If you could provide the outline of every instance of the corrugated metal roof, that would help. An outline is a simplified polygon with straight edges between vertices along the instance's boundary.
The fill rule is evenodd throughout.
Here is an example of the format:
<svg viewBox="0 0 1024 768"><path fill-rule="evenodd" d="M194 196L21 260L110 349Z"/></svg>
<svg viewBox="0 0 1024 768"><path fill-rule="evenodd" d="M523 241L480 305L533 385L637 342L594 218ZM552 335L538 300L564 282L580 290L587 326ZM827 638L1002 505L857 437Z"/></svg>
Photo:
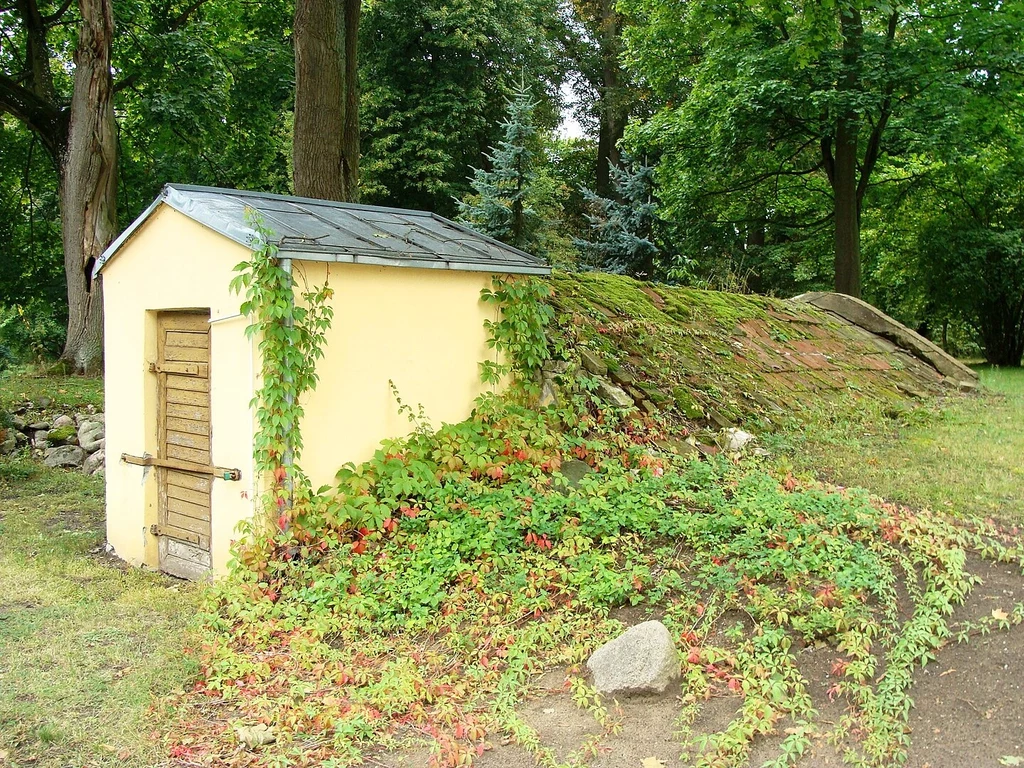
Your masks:
<svg viewBox="0 0 1024 768"><path fill-rule="evenodd" d="M167 184L154 202L106 249L93 271L98 274L161 203L165 204L209 228L249 248L256 234L246 221L246 209L254 209L261 214L267 227L272 231L281 256L296 259L424 268L432 268L524 274L549 274L550 268L538 258L432 213L209 187Z"/></svg>

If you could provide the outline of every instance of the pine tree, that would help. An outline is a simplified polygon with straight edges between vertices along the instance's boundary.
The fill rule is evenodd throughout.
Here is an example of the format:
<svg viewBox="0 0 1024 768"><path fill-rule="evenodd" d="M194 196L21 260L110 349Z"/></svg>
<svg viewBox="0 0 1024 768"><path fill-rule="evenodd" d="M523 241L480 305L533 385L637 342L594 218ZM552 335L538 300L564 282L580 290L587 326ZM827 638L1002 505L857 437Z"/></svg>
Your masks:
<svg viewBox="0 0 1024 768"><path fill-rule="evenodd" d="M659 220L656 214L656 203L653 192L653 168L625 156L623 166L610 169L616 199L604 198L589 190L582 190L591 212L587 217L593 232L593 240L575 240L574 244L581 250L584 264L603 271L651 279L659 250L655 242L655 233Z"/></svg>
<svg viewBox="0 0 1024 768"><path fill-rule="evenodd" d="M529 252L535 252L539 244L538 237L543 221L535 206L538 155L540 151L537 128L532 120L536 104L522 81L509 104L508 116L504 122L504 137L488 157L493 168L488 171L476 168L470 180L474 193L458 203L460 212L458 219L482 233Z"/></svg>

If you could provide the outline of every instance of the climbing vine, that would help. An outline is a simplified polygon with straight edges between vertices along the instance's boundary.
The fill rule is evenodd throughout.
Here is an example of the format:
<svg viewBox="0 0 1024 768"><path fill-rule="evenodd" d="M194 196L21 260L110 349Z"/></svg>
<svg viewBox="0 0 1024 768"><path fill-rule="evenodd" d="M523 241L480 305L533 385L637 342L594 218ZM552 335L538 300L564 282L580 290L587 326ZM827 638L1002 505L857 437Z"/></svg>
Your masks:
<svg viewBox="0 0 1024 768"><path fill-rule="evenodd" d="M497 305L501 319L485 321L485 327L489 334L488 346L498 352L498 359L481 362L481 379L485 384L496 385L506 376L511 375L515 384L524 387L528 391L536 386L533 380L533 374L549 356L545 327L553 318L553 310L546 300L552 292L546 284L537 279L495 277L491 288L482 289L481 295L484 302Z"/></svg>
<svg viewBox="0 0 1024 768"><path fill-rule="evenodd" d="M328 280L319 289L303 291L300 302L295 302L293 273L282 264L271 232L257 211L249 210L246 217L255 234L251 258L234 267L239 274L231 281L231 289L246 296L239 311L253 319L246 329L246 337L258 339L261 361L261 383L251 403L256 413L257 428L253 444L254 459L258 475L272 479L265 498L267 508L276 511L280 530L287 530L296 492L305 495L309 485L297 463L302 449L301 422L303 414L301 396L315 388L318 381L315 364L324 354L325 336L334 315L329 300L333 294Z"/></svg>

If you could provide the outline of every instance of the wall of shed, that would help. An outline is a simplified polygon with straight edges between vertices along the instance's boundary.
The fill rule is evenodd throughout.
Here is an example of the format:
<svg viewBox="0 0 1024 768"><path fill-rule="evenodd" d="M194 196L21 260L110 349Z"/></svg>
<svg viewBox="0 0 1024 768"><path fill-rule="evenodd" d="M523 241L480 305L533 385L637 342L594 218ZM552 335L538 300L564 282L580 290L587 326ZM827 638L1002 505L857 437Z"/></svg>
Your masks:
<svg viewBox="0 0 1024 768"><path fill-rule="evenodd" d="M400 413L388 383L393 380L403 401L416 409L422 404L433 426L460 421L470 414L474 399L484 390L479 377L479 362L495 355L486 345L485 319L496 319L496 309L480 301L481 288L490 287L492 275L488 273L295 261L294 266L298 288L320 286L327 278L333 290L334 317L323 359L317 365L320 381L316 390L305 398L302 431L304 446L300 462L315 487L332 482L339 467L350 460L357 463L371 457L383 439L407 435L413 429L406 416Z"/></svg>
<svg viewBox="0 0 1024 768"><path fill-rule="evenodd" d="M209 309L211 313L211 423L213 464L242 469L241 482L213 482L211 548L214 569L222 572L226 567L236 524L252 517L258 493L253 484L252 457L253 418L249 406L258 369L251 342L245 337L246 317L236 317L241 298L228 290L234 266L249 257L249 250L215 233L166 206L160 206L102 272L105 319L106 475L107 538L118 556L135 565L158 566L157 539L148 529L157 522L157 489L154 470L119 462L121 453L157 455L157 375L149 372L149 366L156 358L156 315L160 310Z"/></svg>

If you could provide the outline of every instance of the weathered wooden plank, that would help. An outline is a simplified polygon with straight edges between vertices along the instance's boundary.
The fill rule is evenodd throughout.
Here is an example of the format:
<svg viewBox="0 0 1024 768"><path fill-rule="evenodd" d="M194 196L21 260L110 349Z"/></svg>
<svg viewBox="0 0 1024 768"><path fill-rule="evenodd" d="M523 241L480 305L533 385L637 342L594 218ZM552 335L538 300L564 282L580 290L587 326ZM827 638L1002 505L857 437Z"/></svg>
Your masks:
<svg viewBox="0 0 1024 768"><path fill-rule="evenodd" d="M205 331L200 332L188 331L168 330L165 337L165 344L169 346L182 347L192 347L208 349L209 345L209 334Z"/></svg>
<svg viewBox="0 0 1024 768"><path fill-rule="evenodd" d="M204 392L200 392L178 389L167 388L166 393L166 402L200 406L208 406L210 401L209 393Z"/></svg>
<svg viewBox="0 0 1024 768"><path fill-rule="evenodd" d="M191 533L200 537L200 546L210 535L210 520L202 520L182 515L171 510L168 513L166 524L168 527Z"/></svg>
<svg viewBox="0 0 1024 768"><path fill-rule="evenodd" d="M167 312L160 315L162 329L167 330L201 332L207 332L209 328L209 314L202 312Z"/></svg>
<svg viewBox="0 0 1024 768"><path fill-rule="evenodd" d="M209 509L211 502L209 491L200 491L177 485L172 481L168 479L167 490L168 498L175 498Z"/></svg>
<svg viewBox="0 0 1024 768"><path fill-rule="evenodd" d="M209 566L212 561L209 551L204 551L203 547L197 547L186 542L175 541L172 539L168 541L168 554L184 559L203 564Z"/></svg>
<svg viewBox="0 0 1024 768"><path fill-rule="evenodd" d="M210 452L167 443L166 446L166 457L170 459L177 459L203 465L210 465Z"/></svg>
<svg viewBox="0 0 1024 768"><path fill-rule="evenodd" d="M167 361L204 363L209 362L209 350L200 348L165 345L163 351L163 359Z"/></svg>
<svg viewBox="0 0 1024 768"><path fill-rule="evenodd" d="M209 393L209 379L201 376L187 376L171 374L167 376L166 383L167 388L205 393Z"/></svg>
<svg viewBox="0 0 1024 768"><path fill-rule="evenodd" d="M208 495L212 485L212 477L173 470L166 470L166 474L167 482L180 488Z"/></svg>
<svg viewBox="0 0 1024 768"><path fill-rule="evenodd" d="M176 532L181 532L182 540L187 541L202 548L207 544L210 534L210 525L209 521L198 520L169 511L166 524L161 530L162 534L174 536Z"/></svg>
<svg viewBox="0 0 1024 768"><path fill-rule="evenodd" d="M210 451L210 438L207 436L168 430L166 434L166 440L168 444L182 446L206 451Z"/></svg>
<svg viewBox="0 0 1024 768"><path fill-rule="evenodd" d="M175 431L198 435L209 435L210 427L208 423L202 421L178 418L169 416L166 420L166 428L170 431Z"/></svg>
<svg viewBox="0 0 1024 768"><path fill-rule="evenodd" d="M166 416L208 422L210 418L210 410L208 406L201 406L177 403L166 403Z"/></svg>
<svg viewBox="0 0 1024 768"><path fill-rule="evenodd" d="M209 521L210 517L210 508L208 504L195 504L181 499L175 498L170 495L170 488L168 488L168 493L167 506L169 513L176 513L180 515L202 521Z"/></svg>

